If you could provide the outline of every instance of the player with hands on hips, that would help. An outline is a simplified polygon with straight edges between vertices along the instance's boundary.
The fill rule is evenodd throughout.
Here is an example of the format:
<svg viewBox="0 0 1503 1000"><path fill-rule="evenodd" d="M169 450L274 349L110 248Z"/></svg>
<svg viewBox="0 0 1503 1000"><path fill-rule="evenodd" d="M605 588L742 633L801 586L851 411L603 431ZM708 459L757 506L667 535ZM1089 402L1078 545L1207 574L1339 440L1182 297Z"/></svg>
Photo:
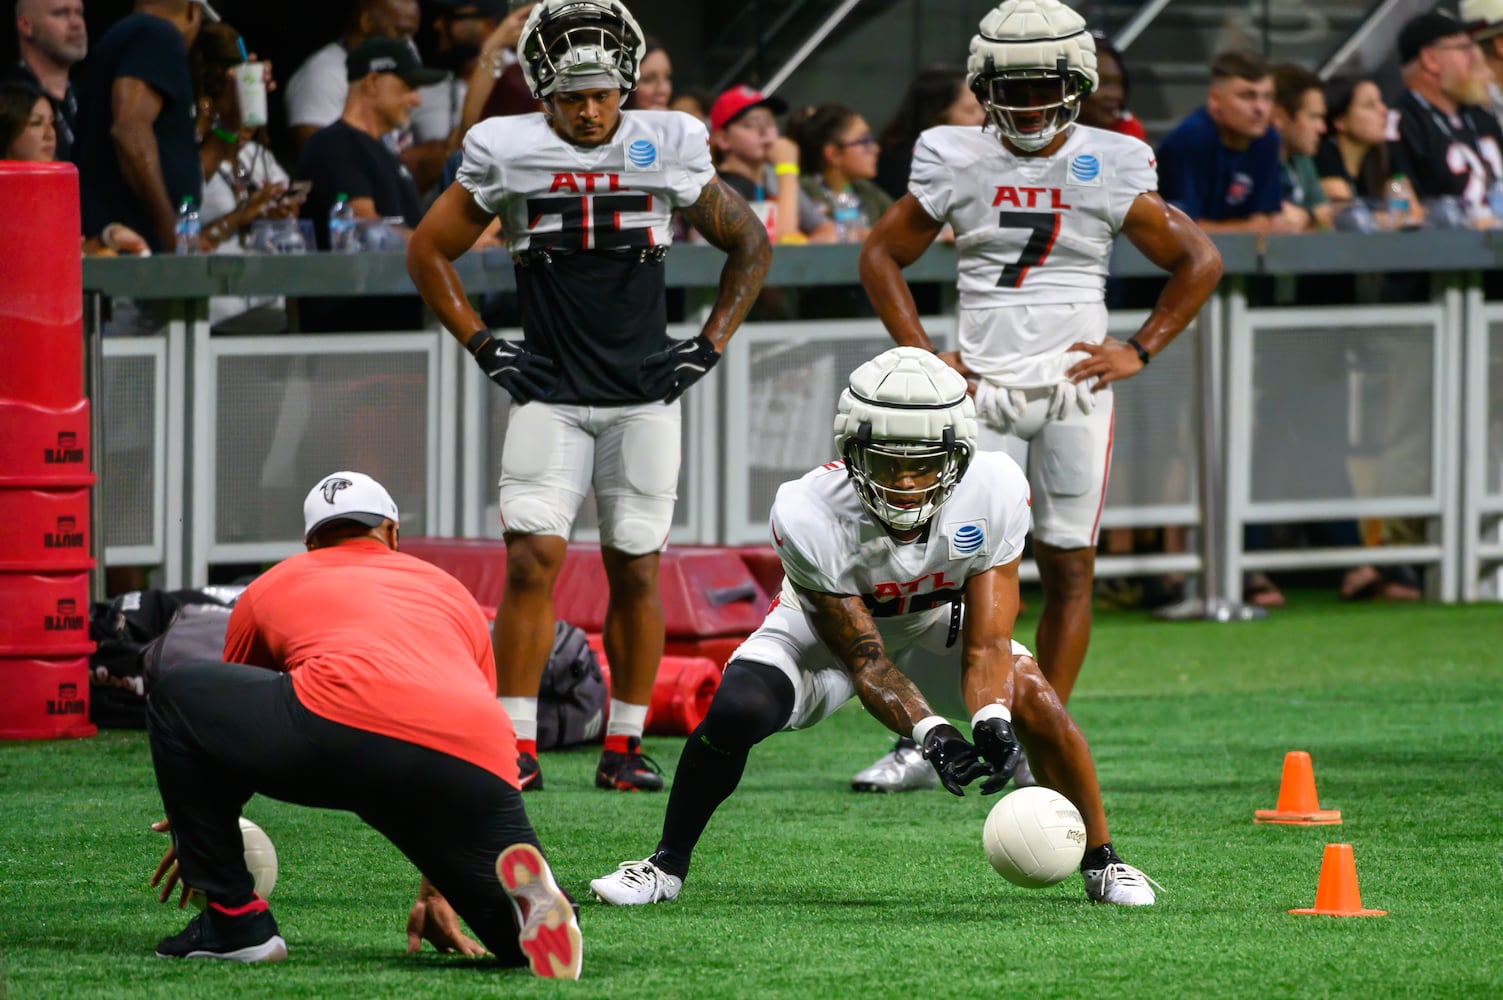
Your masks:
<svg viewBox="0 0 1503 1000"><path fill-rule="evenodd" d="M1011 639L1018 605L1018 568L1029 523L1029 488L1019 467L1004 454L978 451L975 409L963 377L925 349L898 346L856 369L840 399L834 430L841 458L779 488L771 514L771 536L785 572L784 585L763 623L733 654L707 714L683 747L656 851L590 883L596 897L615 906L670 901L681 892L693 851L717 808L735 791L753 746L777 732L810 728L854 698L890 730L913 738L944 787L957 796L979 778L983 795L1001 790L1028 746L1044 780L1079 807L1088 832L1082 871L1090 899L1120 905L1151 905L1156 898L1145 874L1118 858L1112 846L1089 746L1026 647ZM970 738L939 711L968 715Z"/></svg>
<svg viewBox="0 0 1503 1000"><path fill-rule="evenodd" d="M979 449L1007 453L1025 469L1033 491L1034 550L1045 598L1036 641L1042 667L1063 701L1068 701L1089 643L1095 549L1108 476L1114 424L1113 384L1139 373L1198 313L1222 274L1219 253L1193 222L1158 196L1154 153L1134 137L1075 124L1081 102L1097 85L1095 44L1081 16L1058 0L1006 0L984 16L969 48L966 80L987 113L984 126L938 126L920 134L907 191L872 229L860 255L861 281L884 325L896 343L933 350L901 270L922 255L947 224L953 228L958 258L958 350L940 356L972 381L980 419ZM1108 336L1104 290L1111 250L1119 233L1171 275L1153 310L1134 336L1123 342Z"/></svg>
<svg viewBox="0 0 1503 1000"><path fill-rule="evenodd" d="M664 781L640 750L643 726L665 642L657 566L672 523L681 455L681 394L712 370L761 288L771 256L765 229L741 198L717 180L703 123L679 111L622 110L637 81L646 42L630 11L614 0L543 0L532 7L516 44L523 74L544 112L487 119L466 133L457 180L438 198L408 243L408 268L417 289L450 333L467 347L486 376L509 396L510 408L501 457L499 505L507 551L506 580L494 630L499 695L516 727L523 788L543 787L536 755L537 696L554 635L553 591L579 505L592 487L599 510L601 553L610 592L603 635L614 687L596 785L626 791L662 789ZM726 256L716 301L698 336L675 342L667 334L664 264L672 239L674 210ZM515 262L523 338L511 343L487 330L468 302L452 262L468 250L495 217Z"/></svg>

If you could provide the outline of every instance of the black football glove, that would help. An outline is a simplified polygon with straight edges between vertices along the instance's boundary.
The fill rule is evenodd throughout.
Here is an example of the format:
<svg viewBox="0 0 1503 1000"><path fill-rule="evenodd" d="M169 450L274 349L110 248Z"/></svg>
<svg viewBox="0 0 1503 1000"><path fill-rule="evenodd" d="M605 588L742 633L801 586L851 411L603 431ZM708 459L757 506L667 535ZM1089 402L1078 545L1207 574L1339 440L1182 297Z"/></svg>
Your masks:
<svg viewBox="0 0 1503 1000"><path fill-rule="evenodd" d="M944 788L956 796L964 796L963 787L977 778L990 773L990 767L977 755L977 748L968 743L957 728L950 724L936 725L925 735L922 753L935 769Z"/></svg>
<svg viewBox="0 0 1503 1000"><path fill-rule="evenodd" d="M517 404L523 405L548 395L557 386L556 366L552 360L542 355L528 351L525 347L494 337L488 331L480 330L470 339L467 346L481 369L492 381L510 394Z"/></svg>
<svg viewBox="0 0 1503 1000"><path fill-rule="evenodd" d="M1002 789L1011 778L1023 759L1021 747L1017 740L1010 722L999 717L992 717L973 726L973 735L976 750L990 766L991 775L979 788L983 795L992 794Z"/></svg>
<svg viewBox="0 0 1503 1000"><path fill-rule="evenodd" d="M650 398L661 398L664 403L671 403L693 384L710 371L720 359L720 353L708 337L702 334L693 338L672 342L667 349L644 358L639 369L639 383L644 395Z"/></svg>

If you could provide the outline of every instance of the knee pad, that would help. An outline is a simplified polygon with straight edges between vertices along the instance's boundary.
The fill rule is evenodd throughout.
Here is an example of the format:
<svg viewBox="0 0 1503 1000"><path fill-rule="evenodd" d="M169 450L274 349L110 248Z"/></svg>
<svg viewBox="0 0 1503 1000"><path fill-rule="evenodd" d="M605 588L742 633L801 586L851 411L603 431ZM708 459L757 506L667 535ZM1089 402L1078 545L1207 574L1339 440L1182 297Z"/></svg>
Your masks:
<svg viewBox="0 0 1503 1000"><path fill-rule="evenodd" d="M793 684L783 672L771 666L753 661L736 659L728 664L707 715L691 738L701 738L715 749L724 752L741 752L786 727L791 717L795 702Z"/></svg>
<svg viewBox="0 0 1503 1000"><path fill-rule="evenodd" d="M668 532L663 525L656 521L638 517L625 517L609 525L601 524L601 544L620 551L628 556L638 556L662 551L667 542Z"/></svg>
<svg viewBox="0 0 1503 1000"><path fill-rule="evenodd" d="M568 539L573 522L575 509L534 494L507 497L501 504L501 525L504 532L558 536Z"/></svg>

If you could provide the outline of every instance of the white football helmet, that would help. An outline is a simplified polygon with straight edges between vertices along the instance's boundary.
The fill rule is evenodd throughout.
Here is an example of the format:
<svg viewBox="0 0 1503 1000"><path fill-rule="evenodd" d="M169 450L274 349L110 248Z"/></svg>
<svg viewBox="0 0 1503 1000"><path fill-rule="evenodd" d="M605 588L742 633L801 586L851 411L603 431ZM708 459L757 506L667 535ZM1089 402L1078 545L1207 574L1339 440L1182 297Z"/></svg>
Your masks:
<svg viewBox="0 0 1503 1000"><path fill-rule="evenodd" d="M518 51L524 78L534 97L541 101L565 85L564 89L619 87L623 104L636 86L646 47L642 30L624 5L614 0L542 0L533 7L521 31Z"/></svg>
<svg viewBox="0 0 1503 1000"><path fill-rule="evenodd" d="M896 347L856 368L840 398L834 426L836 446L863 506L876 520L897 531L908 531L923 526L948 501L974 454L977 429L974 405L967 392L967 380L932 353L913 347ZM935 464L933 479L921 489L901 489L873 474L874 456L885 466L923 464L927 459Z"/></svg>
<svg viewBox="0 0 1503 1000"><path fill-rule="evenodd" d="M1082 16L1058 0L1006 0L982 18L978 34L971 39L967 64L967 83L985 109L989 124L1016 146L1029 151L1040 149L1076 120L1082 100L1099 85L1095 44Z"/></svg>

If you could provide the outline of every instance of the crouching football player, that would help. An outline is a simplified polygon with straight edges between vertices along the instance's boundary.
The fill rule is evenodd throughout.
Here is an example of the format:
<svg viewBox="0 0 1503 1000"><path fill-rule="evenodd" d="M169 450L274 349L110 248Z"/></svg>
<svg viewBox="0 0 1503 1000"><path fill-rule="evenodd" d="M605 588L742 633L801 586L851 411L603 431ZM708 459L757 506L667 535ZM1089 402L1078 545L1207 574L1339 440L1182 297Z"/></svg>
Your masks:
<svg viewBox="0 0 1503 1000"><path fill-rule="evenodd" d="M1026 743L1041 782L1068 796L1086 820L1087 844L1081 867L1090 899L1122 905L1151 905L1156 899L1145 874L1120 859L1112 847L1090 748L1029 652L1011 639L1018 602L1018 567L1029 522L1029 487L1017 463L1000 453L976 451L976 417L965 378L928 351L899 346L856 369L839 403L834 439L842 458L780 487L772 511L772 539L785 569L784 587L763 625L734 653L707 715L683 748L656 852L590 883L596 898L621 906L673 900L688 874L693 850L716 808L736 789L752 746L780 730L808 728L831 715L853 696L890 730L914 737L946 789L957 795L979 778L983 795L1001 790L1018 766ZM953 703L958 693L970 715L971 740L933 709L921 686Z"/></svg>

